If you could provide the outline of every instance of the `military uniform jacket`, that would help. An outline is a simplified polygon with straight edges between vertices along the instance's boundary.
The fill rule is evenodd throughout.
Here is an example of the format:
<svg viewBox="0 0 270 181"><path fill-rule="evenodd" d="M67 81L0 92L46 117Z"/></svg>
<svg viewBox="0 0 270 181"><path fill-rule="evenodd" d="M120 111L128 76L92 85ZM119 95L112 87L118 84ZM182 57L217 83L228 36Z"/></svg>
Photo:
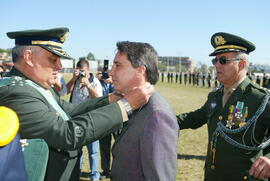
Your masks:
<svg viewBox="0 0 270 181"><path fill-rule="evenodd" d="M0 87L0 105L8 107L14 110L18 115L20 122L20 127L19 131L21 138L25 138L29 139L34 138L40 138L45 140L48 145L50 150L49 155L49 161L46 174L46 180L74 180L78 179L72 176L75 165L78 167L77 161L74 161L73 158L78 157L77 151L72 151L80 148L84 145L99 139L104 136L121 128L122 124L122 116L120 108L117 103L107 105L109 104L107 96L83 102L77 105L72 104L60 99L54 92L52 89L50 90L56 100L61 107L71 118L69 121L64 121L43 95L34 88L28 85L23 84L23 82L19 82L11 85ZM10 75L14 75L27 79L27 77L14 68L10 71ZM73 162L71 166L69 162Z"/></svg>
<svg viewBox="0 0 270 181"><path fill-rule="evenodd" d="M206 102L201 108L193 112L177 115L178 122L181 129L191 128L195 129L205 124L208 126L208 139L209 139L207 155L205 166L205 181L230 181L253 180L258 180L249 176L248 172L254 160L258 157L263 155L270 158L269 147L263 150L256 151L245 150L234 145L225 140L221 135L215 132L218 122L220 122L224 125L227 125L227 122L230 111L230 107L237 104L238 101L244 103L244 107L248 107L248 114L246 121L252 117L258 109L261 104L263 99L268 92L252 82L246 77L243 82L239 85L229 98L224 107L222 105L223 87L210 93ZM237 142L249 146L258 146L264 139L269 137L270 116L269 103L268 102L264 111L257 119L256 124L253 124L248 128L236 134L227 134L228 137ZM239 128L239 125L234 125L230 128L233 130ZM213 153L213 148L215 148L215 153Z"/></svg>
<svg viewBox="0 0 270 181"><path fill-rule="evenodd" d="M112 150L113 160L111 172L113 181L175 181L176 177L177 169L178 133L179 129L175 115L171 107L164 98L162 98L156 91L150 98L148 103L140 109L134 111L129 120L124 126L120 135L116 140Z"/></svg>

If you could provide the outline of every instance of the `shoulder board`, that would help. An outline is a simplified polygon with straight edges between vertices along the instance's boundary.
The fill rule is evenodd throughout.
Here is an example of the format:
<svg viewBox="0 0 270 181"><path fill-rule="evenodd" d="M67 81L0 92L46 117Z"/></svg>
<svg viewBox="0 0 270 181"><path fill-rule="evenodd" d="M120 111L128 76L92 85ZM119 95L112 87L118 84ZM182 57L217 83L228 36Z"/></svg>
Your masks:
<svg viewBox="0 0 270 181"><path fill-rule="evenodd" d="M11 82L10 78L5 77L1 79L0 80L0 87L6 86L11 84Z"/></svg>
<svg viewBox="0 0 270 181"><path fill-rule="evenodd" d="M252 86L253 87L266 93L270 93L270 90L257 84L257 83L252 82L251 84Z"/></svg>
<svg viewBox="0 0 270 181"><path fill-rule="evenodd" d="M11 85L10 86L20 85L18 86L24 86L25 84L25 79L21 77L17 76L13 76L11 77L5 77L1 79L0 80L0 87Z"/></svg>

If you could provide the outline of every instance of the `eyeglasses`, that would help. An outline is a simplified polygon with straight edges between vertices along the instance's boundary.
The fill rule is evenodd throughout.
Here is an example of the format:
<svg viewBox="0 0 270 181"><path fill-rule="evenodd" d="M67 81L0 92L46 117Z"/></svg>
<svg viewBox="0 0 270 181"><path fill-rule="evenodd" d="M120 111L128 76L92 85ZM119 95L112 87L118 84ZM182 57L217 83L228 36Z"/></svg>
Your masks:
<svg viewBox="0 0 270 181"><path fill-rule="evenodd" d="M213 59L212 60L212 64L215 65L219 60L219 62L221 65L225 65L228 61L238 61L242 59L238 58L234 58L228 59L227 58L226 56L221 56L223 57L217 58L217 57Z"/></svg>

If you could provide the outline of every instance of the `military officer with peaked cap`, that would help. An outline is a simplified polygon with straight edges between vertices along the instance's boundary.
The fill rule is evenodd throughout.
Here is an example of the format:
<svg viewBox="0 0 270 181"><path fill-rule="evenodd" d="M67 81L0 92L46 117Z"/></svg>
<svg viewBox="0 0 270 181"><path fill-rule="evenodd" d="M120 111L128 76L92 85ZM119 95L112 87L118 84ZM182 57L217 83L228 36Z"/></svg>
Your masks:
<svg viewBox="0 0 270 181"><path fill-rule="evenodd" d="M190 128L195 129L207 123L209 138L208 148L205 166L205 181L222 181L261 180L267 179L270 175L270 163L269 159L270 155L269 146L269 132L270 120L269 99L270 95L268 91L255 84L245 76L248 68L248 54L256 49L254 44L238 36L228 33L220 32L213 35L211 39L211 43L215 50L209 56L215 56L212 62L216 69L217 75L217 79L224 85L216 90L209 93L206 103L200 108L192 112L181 114L177 116L180 127L182 129Z"/></svg>
<svg viewBox="0 0 270 181"><path fill-rule="evenodd" d="M45 176L45 180L53 181L56 180L79 180L79 153L77 150L86 144L117 130L122 127L122 122L127 120L128 113L146 103L153 91L153 87L147 83L142 86L131 91L129 94L122 96L115 94L87 101L77 105L71 104L60 99L51 88L55 81L57 72L62 68L60 57L72 59L62 48L68 32L68 28L56 28L45 30L31 30L12 32L7 33L8 38L15 39L16 46L12 49L12 54L14 66L10 72L10 77L4 78L0 83L0 104L13 109L18 114L20 121L20 128L19 132L21 137L30 140L37 138L45 141L49 148L48 162ZM39 173L31 173L29 180L43 180L35 176ZM35 165L31 167L35 170ZM36 158L33 162L39 160ZM43 159L47 157L45 154Z"/></svg>

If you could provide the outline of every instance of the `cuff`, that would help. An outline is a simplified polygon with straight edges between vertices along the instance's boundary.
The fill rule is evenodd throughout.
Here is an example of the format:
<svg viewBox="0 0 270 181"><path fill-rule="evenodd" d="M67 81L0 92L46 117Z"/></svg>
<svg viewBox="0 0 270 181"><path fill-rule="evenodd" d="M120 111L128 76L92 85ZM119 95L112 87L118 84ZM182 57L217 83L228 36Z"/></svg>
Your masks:
<svg viewBox="0 0 270 181"><path fill-rule="evenodd" d="M128 115L126 111L125 106L122 101L117 101L118 104L120 108L122 114L123 122L129 121L128 120Z"/></svg>

